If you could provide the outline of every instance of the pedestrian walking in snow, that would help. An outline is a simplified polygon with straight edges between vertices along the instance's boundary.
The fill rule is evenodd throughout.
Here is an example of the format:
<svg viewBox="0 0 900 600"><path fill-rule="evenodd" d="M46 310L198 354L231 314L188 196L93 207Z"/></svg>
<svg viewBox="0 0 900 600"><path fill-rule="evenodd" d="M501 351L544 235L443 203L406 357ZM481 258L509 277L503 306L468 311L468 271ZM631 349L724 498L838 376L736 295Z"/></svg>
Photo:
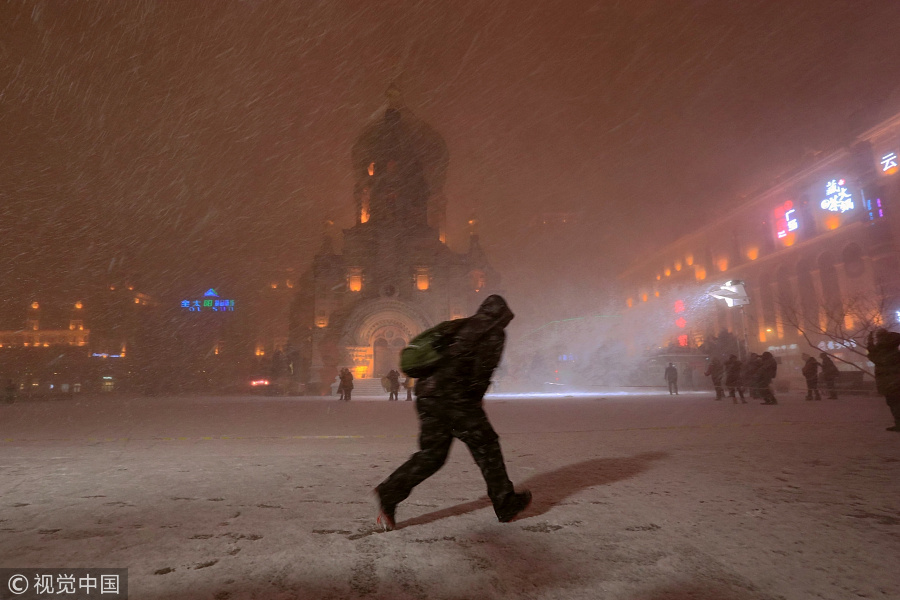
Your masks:
<svg viewBox="0 0 900 600"><path fill-rule="evenodd" d="M412 401L412 394L415 380L407 375L403 382L403 386L406 391L406 401Z"/></svg>
<svg viewBox="0 0 900 600"><path fill-rule="evenodd" d="M742 366L741 371L741 379L742 383L747 390L751 398L760 398L758 383L758 372L760 359L759 355L752 352Z"/></svg>
<svg viewBox="0 0 900 600"><path fill-rule="evenodd" d="M777 363L773 355L768 351L761 354L756 376L760 396L763 400L762 404L774 405L778 403L770 386L777 373Z"/></svg>
<svg viewBox="0 0 900 600"><path fill-rule="evenodd" d="M499 522L509 522L527 507L531 499L530 491L516 492L507 474L497 434L491 425L483 408L483 397L490 384L492 375L500 361L505 342L505 328L514 316L503 298L494 294L487 298L472 317L466 318L453 335L453 339L430 373L419 378L416 383L416 408L420 423L419 450L374 489L379 506L377 524L386 530L394 529L396 506L409 496L413 488L435 473L444 465L454 437L467 445L486 482L488 494Z"/></svg>
<svg viewBox="0 0 900 600"><path fill-rule="evenodd" d="M341 379L343 388L343 395L342 399L345 401L350 401L351 399L352 391L354 386L353 382L354 378L351 371L345 367L342 371Z"/></svg>
<svg viewBox="0 0 900 600"><path fill-rule="evenodd" d="M678 370L671 361L664 371L664 377L668 385L670 395L678 395Z"/></svg>
<svg viewBox="0 0 900 600"><path fill-rule="evenodd" d="M747 403L744 397L744 392L743 385L741 380L742 364L735 355L731 354L724 365L725 373L725 386L729 392L729 396L733 399L733 403L738 403L736 393L739 394L742 403Z"/></svg>
<svg viewBox="0 0 900 600"><path fill-rule="evenodd" d="M818 370L820 366L818 362L811 356L804 353L800 357L805 361L801 371L805 379L807 388L806 401L817 400L822 400L818 388Z"/></svg>
<svg viewBox="0 0 900 600"><path fill-rule="evenodd" d="M820 355L822 371L821 372L821 378L830 399L837 399L838 397L836 391L836 381L839 375L839 370L832 360L827 354L823 352Z"/></svg>
<svg viewBox="0 0 900 600"><path fill-rule="evenodd" d="M716 400L720 400L724 398L724 390L722 384L722 380L724 372L724 367L718 358L712 358L704 374L705 375L710 377L712 381L716 394Z"/></svg>
<svg viewBox="0 0 900 600"><path fill-rule="evenodd" d="M894 419L894 425L886 429L889 431L900 432L900 348L900 333L891 332L881 328L874 333L870 332L867 342L868 358L875 366L875 375L876 387L879 394L884 396Z"/></svg>
<svg viewBox="0 0 900 600"><path fill-rule="evenodd" d="M388 381L389 393L389 401L397 401L400 387L400 380L399 382L400 375L398 371L393 368L386 377Z"/></svg>

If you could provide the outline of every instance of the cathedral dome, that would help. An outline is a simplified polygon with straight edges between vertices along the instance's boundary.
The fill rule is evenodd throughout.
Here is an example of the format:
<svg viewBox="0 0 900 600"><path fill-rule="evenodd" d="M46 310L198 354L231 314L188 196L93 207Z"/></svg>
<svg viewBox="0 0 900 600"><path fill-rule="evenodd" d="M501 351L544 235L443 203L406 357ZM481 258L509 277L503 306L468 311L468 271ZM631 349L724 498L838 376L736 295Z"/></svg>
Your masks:
<svg viewBox="0 0 900 600"><path fill-rule="evenodd" d="M384 113L366 126L354 145L351 154L354 173L357 179L363 179L371 174L369 171L390 161L405 163L413 162L418 164L431 195L442 193L449 161L449 155L446 143L441 135L429 125L420 119L404 105L396 88L392 86L388 91L388 106Z"/></svg>

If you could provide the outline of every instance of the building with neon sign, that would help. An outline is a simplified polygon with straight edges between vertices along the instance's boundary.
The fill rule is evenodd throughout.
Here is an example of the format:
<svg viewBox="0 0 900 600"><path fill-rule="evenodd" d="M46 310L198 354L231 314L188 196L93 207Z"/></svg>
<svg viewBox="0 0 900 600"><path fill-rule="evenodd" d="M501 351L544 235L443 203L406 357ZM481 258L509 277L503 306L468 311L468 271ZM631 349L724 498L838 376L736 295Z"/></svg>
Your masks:
<svg viewBox="0 0 900 600"><path fill-rule="evenodd" d="M849 145L820 156L742 199L731 212L688 233L666 247L630 265L618 278L624 292L625 322L636 328L649 323L659 332L648 336L649 343L634 342L629 351L638 356L680 347L701 348L707 338L725 331L739 338L744 331L740 311L728 309L724 303L710 300L709 291L729 280L744 280L751 304L744 307L750 352L770 351L786 365L785 378L799 365L799 354L812 351L796 324L822 323L836 315L843 315L845 331L859 324L848 308L866 302L883 304L882 310L871 318L896 329L900 305L900 175L895 161L900 145L900 113L858 136ZM813 343L840 353L832 338L813 336ZM671 319L673 302L686 304L675 322ZM858 360L847 352L847 360Z"/></svg>

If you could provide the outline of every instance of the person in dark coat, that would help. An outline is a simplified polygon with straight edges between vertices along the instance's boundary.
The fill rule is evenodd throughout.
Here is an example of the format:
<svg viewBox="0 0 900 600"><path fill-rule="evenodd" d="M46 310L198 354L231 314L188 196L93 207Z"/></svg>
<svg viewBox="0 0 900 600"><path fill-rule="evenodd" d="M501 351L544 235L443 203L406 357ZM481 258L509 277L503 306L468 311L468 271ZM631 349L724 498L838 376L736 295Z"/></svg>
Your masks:
<svg viewBox="0 0 900 600"><path fill-rule="evenodd" d="M760 396L763 400L762 404L773 405L778 404L771 387L772 380L776 377L777 371L777 363L773 355L769 352L764 352L760 357L760 359L756 375L759 392Z"/></svg>
<svg viewBox="0 0 900 600"><path fill-rule="evenodd" d="M752 352L742 366L741 371L741 379L742 383L747 390L751 398L759 398L760 396L757 384L757 375L760 359L759 355Z"/></svg>
<svg viewBox="0 0 900 600"><path fill-rule="evenodd" d="M668 385L670 395L678 395L678 370L671 361L664 371L664 377Z"/></svg>
<svg viewBox="0 0 900 600"><path fill-rule="evenodd" d="M412 393L414 386L414 379L408 376L403 380L403 386L406 391L406 401L412 401Z"/></svg>
<svg viewBox="0 0 900 600"><path fill-rule="evenodd" d="M894 425L886 429L889 431L900 432L900 348L900 333L888 331L882 328L870 333L867 342L868 359L874 364L876 388L879 394L884 396L894 419Z"/></svg>
<svg viewBox="0 0 900 600"><path fill-rule="evenodd" d="M514 316L504 299L497 295L490 295L473 316L465 319L435 370L429 375L418 379L415 386L416 408L420 423L419 450L374 489L379 508L376 523L387 531L395 527L395 507L409 496L413 488L435 473L444 465L454 438L460 439L469 449L484 478L495 513L500 522L509 522L529 505L532 496L529 491L516 492L507 474L498 436L489 421L483 407L483 397L491 382L492 375L500 361L505 342L504 329Z"/></svg>
<svg viewBox="0 0 900 600"><path fill-rule="evenodd" d="M724 390L722 384L722 380L724 372L724 367L718 358L712 358L704 374L705 375L711 377L712 382L716 393L716 400L721 400L724 396Z"/></svg>
<svg viewBox="0 0 900 600"><path fill-rule="evenodd" d="M398 371L393 368L386 377L388 381L389 393L389 401L396 401L399 399L400 375Z"/></svg>
<svg viewBox="0 0 900 600"><path fill-rule="evenodd" d="M345 367L342 371L341 375L341 379L343 390L343 400L350 401L352 392L354 386L353 382L354 378L351 371Z"/></svg>
<svg viewBox="0 0 900 600"><path fill-rule="evenodd" d="M744 390L741 378L742 367L742 363L738 360L737 356L732 354L725 363L724 367L725 371L725 386L729 392L729 396L733 399L733 403L738 403L736 393L736 391L739 395L742 403L747 403L744 397Z"/></svg>
<svg viewBox="0 0 900 600"><path fill-rule="evenodd" d="M839 374L839 370L832 360L825 352L820 354L821 364L821 378L830 399L837 399L838 397L836 391L836 381Z"/></svg>
<svg viewBox="0 0 900 600"><path fill-rule="evenodd" d="M813 356L802 354L801 357L805 361L801 371L806 381L807 391L805 400L809 401L814 400L821 400L821 396L818 387L818 370L820 366Z"/></svg>

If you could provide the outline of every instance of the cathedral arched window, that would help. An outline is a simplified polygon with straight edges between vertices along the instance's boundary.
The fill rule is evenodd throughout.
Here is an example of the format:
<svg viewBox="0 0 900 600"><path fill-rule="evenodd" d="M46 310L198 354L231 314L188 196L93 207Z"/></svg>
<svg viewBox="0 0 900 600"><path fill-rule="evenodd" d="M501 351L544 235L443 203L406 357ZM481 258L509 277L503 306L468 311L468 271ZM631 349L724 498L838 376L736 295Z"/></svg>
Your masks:
<svg viewBox="0 0 900 600"><path fill-rule="evenodd" d="M430 287L430 277L428 269L425 267L421 267L416 269L415 276L414 275L416 289L420 291L427 291Z"/></svg>

